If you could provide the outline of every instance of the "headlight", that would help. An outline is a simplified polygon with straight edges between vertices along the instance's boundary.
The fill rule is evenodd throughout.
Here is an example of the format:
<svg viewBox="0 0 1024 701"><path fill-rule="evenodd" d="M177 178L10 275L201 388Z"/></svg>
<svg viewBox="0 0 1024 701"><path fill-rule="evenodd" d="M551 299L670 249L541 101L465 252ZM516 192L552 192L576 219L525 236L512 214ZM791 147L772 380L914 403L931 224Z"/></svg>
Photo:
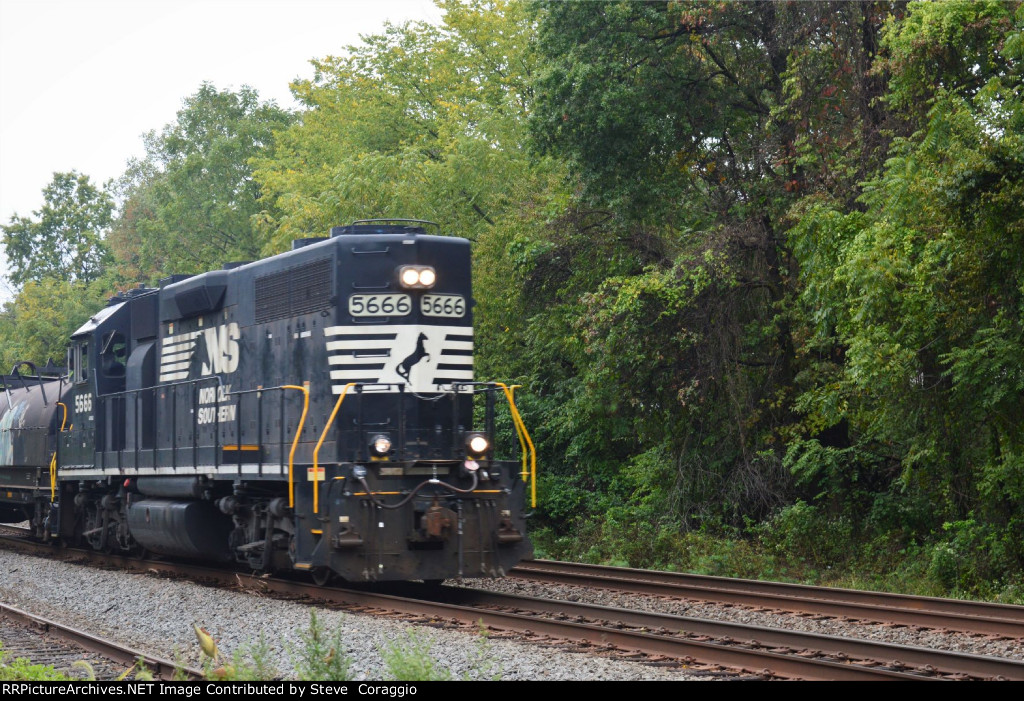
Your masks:
<svg viewBox="0 0 1024 701"><path fill-rule="evenodd" d="M404 268L401 273L401 281L404 287L413 287L419 283L419 272L413 268Z"/></svg>
<svg viewBox="0 0 1024 701"><path fill-rule="evenodd" d="M390 438L386 435L378 435L373 439L372 444L373 451L378 455L386 455L391 450L392 444Z"/></svg>
<svg viewBox="0 0 1024 701"><path fill-rule="evenodd" d="M484 455L489 448L489 442L485 435L481 433L469 433L466 438L466 444L467 452L471 455L479 457Z"/></svg>
<svg viewBox="0 0 1024 701"><path fill-rule="evenodd" d="M402 266L399 270L399 280L402 286L408 288L429 288L433 287L436 281L436 272L432 267L426 266Z"/></svg>

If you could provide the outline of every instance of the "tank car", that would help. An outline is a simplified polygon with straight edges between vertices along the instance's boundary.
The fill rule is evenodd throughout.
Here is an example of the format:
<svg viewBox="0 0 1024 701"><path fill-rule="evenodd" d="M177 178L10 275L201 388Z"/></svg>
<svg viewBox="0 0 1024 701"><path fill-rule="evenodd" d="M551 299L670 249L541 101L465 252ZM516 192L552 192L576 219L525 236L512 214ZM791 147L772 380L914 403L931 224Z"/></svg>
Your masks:
<svg viewBox="0 0 1024 701"><path fill-rule="evenodd" d="M0 522L30 521L36 534L109 552L159 555L245 565L257 571L305 570L317 581L439 580L452 577L498 577L533 552L525 531L526 508L535 501L535 453L514 401L514 386L473 380L474 343L469 241L427 233L428 221L370 220L332 229L330 237L296 240L290 252L197 275L168 277L155 289L142 287L117 296L71 336L66 369L19 364L3 381L5 397L0 397ZM494 446L496 415L507 416L515 430L511 446Z"/></svg>

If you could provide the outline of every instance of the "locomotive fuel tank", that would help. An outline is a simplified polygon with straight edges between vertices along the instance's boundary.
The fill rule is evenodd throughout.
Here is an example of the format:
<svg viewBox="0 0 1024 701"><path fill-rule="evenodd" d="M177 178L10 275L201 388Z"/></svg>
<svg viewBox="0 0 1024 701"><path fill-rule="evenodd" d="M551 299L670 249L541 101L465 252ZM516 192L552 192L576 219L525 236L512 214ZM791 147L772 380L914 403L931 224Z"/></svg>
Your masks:
<svg viewBox="0 0 1024 701"><path fill-rule="evenodd" d="M148 498L132 503L127 509L129 529L136 542L151 552L167 555L227 562L233 558L229 546L229 536L232 529L232 522L209 501L152 499Z"/></svg>

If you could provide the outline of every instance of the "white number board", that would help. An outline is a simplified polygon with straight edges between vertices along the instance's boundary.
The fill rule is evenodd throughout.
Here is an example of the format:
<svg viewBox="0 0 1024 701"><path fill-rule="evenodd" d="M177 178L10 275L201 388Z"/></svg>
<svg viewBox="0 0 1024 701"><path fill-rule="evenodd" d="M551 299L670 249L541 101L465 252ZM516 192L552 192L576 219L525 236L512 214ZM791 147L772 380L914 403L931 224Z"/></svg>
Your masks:
<svg viewBox="0 0 1024 701"><path fill-rule="evenodd" d="M382 316L401 316L408 315L412 309L411 298L406 294L358 294L349 296L348 311L353 316L359 317Z"/></svg>
<svg viewBox="0 0 1024 701"><path fill-rule="evenodd" d="M425 294L421 298L420 307L423 315L437 317L460 317L464 316L466 308L465 301L462 296L456 295Z"/></svg>

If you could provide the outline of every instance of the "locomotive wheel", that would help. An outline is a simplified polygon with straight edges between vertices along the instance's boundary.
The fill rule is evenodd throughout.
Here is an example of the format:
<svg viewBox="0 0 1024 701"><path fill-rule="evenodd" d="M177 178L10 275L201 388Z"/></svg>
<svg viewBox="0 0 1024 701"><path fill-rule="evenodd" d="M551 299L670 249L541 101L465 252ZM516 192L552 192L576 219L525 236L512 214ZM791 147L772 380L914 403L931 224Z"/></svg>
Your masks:
<svg viewBox="0 0 1024 701"><path fill-rule="evenodd" d="M314 583L318 586L325 586L333 577L333 573L331 569L327 567L316 567L311 572L311 576Z"/></svg>

